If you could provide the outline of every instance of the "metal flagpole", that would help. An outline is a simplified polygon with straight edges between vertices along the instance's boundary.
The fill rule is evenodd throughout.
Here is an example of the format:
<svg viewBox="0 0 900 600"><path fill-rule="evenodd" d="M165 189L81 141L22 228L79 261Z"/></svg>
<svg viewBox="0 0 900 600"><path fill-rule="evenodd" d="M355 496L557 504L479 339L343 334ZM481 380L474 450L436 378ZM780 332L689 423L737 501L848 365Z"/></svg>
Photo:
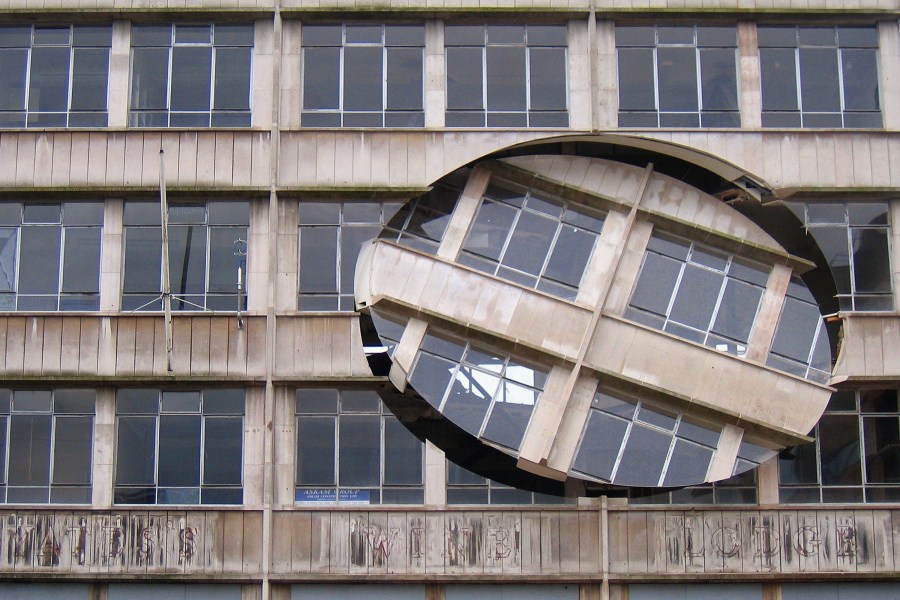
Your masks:
<svg viewBox="0 0 900 600"><path fill-rule="evenodd" d="M164 314L164 322L167 364L167 371L173 372L173 341L169 260L168 229L168 211L165 182L164 161L164 152L161 147L159 155L160 159L159 171L160 181L160 199L162 246L162 298Z"/></svg>

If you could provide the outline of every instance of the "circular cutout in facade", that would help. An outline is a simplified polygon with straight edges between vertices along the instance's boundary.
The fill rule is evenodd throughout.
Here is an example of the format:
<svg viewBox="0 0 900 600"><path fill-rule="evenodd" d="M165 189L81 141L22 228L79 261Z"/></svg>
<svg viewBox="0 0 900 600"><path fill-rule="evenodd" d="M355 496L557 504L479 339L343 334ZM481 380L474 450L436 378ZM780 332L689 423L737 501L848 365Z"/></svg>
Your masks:
<svg viewBox="0 0 900 600"><path fill-rule="evenodd" d="M830 347L816 302L798 276L813 265L784 251L768 234L734 209L693 187L651 170L605 160L568 156L529 156L483 162L447 176L430 192L409 202L362 252L357 267L356 305L369 313L391 359L390 379L399 391L414 396L472 443L513 458L521 470L553 481L580 480L598 486L677 487L721 480L756 466L786 446L804 442L830 397Z"/></svg>

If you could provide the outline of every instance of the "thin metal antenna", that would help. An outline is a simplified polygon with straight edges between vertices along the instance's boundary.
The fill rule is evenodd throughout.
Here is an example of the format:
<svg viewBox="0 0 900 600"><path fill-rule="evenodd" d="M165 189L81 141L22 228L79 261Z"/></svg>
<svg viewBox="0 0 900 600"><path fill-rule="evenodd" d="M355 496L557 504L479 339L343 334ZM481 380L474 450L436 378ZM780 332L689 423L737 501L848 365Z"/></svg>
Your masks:
<svg viewBox="0 0 900 600"><path fill-rule="evenodd" d="M244 280L246 269L247 241L239 238L234 243L234 255L237 260L237 315L238 328L242 330L244 325L242 314L242 309L244 293Z"/></svg>
<svg viewBox="0 0 900 600"><path fill-rule="evenodd" d="M164 160L164 150L160 148L160 162L159 166L160 184L160 199L162 246L162 295L167 363L167 371L173 372L173 331L171 305L171 296L168 239L168 209L165 183Z"/></svg>

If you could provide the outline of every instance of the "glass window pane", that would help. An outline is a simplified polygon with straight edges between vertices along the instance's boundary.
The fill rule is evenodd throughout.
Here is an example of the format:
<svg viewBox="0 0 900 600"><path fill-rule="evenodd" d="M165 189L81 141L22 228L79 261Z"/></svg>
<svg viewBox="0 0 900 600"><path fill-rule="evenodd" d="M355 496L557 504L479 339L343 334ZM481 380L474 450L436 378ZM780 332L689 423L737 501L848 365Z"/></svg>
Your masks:
<svg viewBox="0 0 900 600"><path fill-rule="evenodd" d="M657 49L657 67L659 83L659 111L682 111L690 112L698 110L696 59L695 50L691 48L671 48L666 47Z"/></svg>
<svg viewBox="0 0 900 600"><path fill-rule="evenodd" d="M653 53L651 49L631 49L619 48L618 55L619 104L621 110L656 110L656 98Z"/></svg>
<svg viewBox="0 0 900 600"><path fill-rule="evenodd" d="M889 417L863 417L863 424L864 445L867 483L900 483L900 421L896 415Z"/></svg>
<svg viewBox="0 0 900 600"><path fill-rule="evenodd" d="M384 485L419 485L423 483L423 444L402 423L392 416L386 416L384 420Z"/></svg>
<svg viewBox="0 0 900 600"><path fill-rule="evenodd" d="M124 293L156 292L160 291L162 253L161 244L161 230L157 228L126 228L125 253L125 262L123 289Z"/></svg>
<svg viewBox="0 0 900 600"><path fill-rule="evenodd" d="M158 486L163 487L195 487L200 485L200 463L201 417L197 415L161 415L159 419Z"/></svg>
<svg viewBox="0 0 900 600"><path fill-rule="evenodd" d="M69 84L70 49L66 47L36 47L32 49L28 110L33 111L49 111L62 112L67 111Z"/></svg>
<svg viewBox="0 0 900 600"><path fill-rule="evenodd" d="M341 52L340 48L325 47L327 48L304 48L304 77L304 109L308 110L325 109L340 109L340 60ZM308 28L304 28L305 35Z"/></svg>
<svg viewBox="0 0 900 600"><path fill-rule="evenodd" d="M71 111L106 111L107 105L107 97L109 62L109 50L105 48L79 48L74 50L71 102Z"/></svg>
<svg viewBox="0 0 900 600"><path fill-rule="evenodd" d="M652 253L646 253L640 275L629 305L664 316L667 312L669 301L677 283L682 264L670 258Z"/></svg>
<svg viewBox="0 0 900 600"><path fill-rule="evenodd" d="M577 287L580 283L583 274L592 253L596 236L588 232L564 224L560 230L549 261L545 270L544 275L558 281Z"/></svg>
<svg viewBox="0 0 900 600"><path fill-rule="evenodd" d="M606 481L610 481L620 447L627 431L628 422L591 409L581 442L572 468Z"/></svg>
<svg viewBox="0 0 900 600"><path fill-rule="evenodd" d="M93 431L93 417L86 416L82 417L68 416L64 417L56 417L54 436L54 454L53 485L72 484L91 484L91 459Z"/></svg>
<svg viewBox="0 0 900 600"><path fill-rule="evenodd" d="M24 110L25 106L26 88L25 89L28 51L24 49L0 49L0 110Z"/></svg>
<svg viewBox="0 0 900 600"><path fill-rule="evenodd" d="M168 106L168 97L167 93L169 53L169 48L133 48L132 68L131 105L131 110L165 110Z"/></svg>
<svg viewBox="0 0 900 600"><path fill-rule="evenodd" d="M485 49L486 56L487 84L487 109L495 111L521 111L526 110L526 47L502 47L490 46Z"/></svg>
<svg viewBox="0 0 900 600"><path fill-rule="evenodd" d="M507 447L517 449L520 445L535 405L540 395L539 391L507 381L503 381L484 431L485 438Z"/></svg>
<svg viewBox="0 0 900 600"><path fill-rule="evenodd" d="M567 93L566 75L567 71L566 58L566 52L564 48L530 48L529 53L530 87L530 110L565 110Z"/></svg>
<svg viewBox="0 0 900 600"><path fill-rule="evenodd" d="M474 436L478 436L485 416L492 400L498 390L500 378L482 371L461 365L453 381L443 408L441 412L455 424Z"/></svg>
<svg viewBox="0 0 900 600"><path fill-rule="evenodd" d="M880 109L878 86L878 74L876 62L876 49L844 49L841 53L841 58L844 94L844 110L868 110L875 111Z"/></svg>
<svg viewBox="0 0 900 600"><path fill-rule="evenodd" d="M16 269L16 259L18 252L17 244L18 232L16 229L0 229L0 291L5 292L10 292L15 291Z"/></svg>
<svg viewBox="0 0 900 600"><path fill-rule="evenodd" d="M693 485L705 481L707 473L713 454L713 449L694 444L677 438L670 458L663 484L665 486Z"/></svg>
<svg viewBox="0 0 900 600"><path fill-rule="evenodd" d="M806 112L839 112L841 107L838 71L837 50L832 48L800 48L799 53L799 59L801 83L802 110Z"/></svg>
<svg viewBox="0 0 900 600"><path fill-rule="evenodd" d="M355 111L383 111L383 50L379 47L346 47L344 51L343 100L344 110Z"/></svg>
<svg viewBox="0 0 900 600"><path fill-rule="evenodd" d="M237 293L237 273L239 257L235 256L236 246L235 242L240 239L246 241L248 237L246 228L238 227L210 227L209 232L209 271L208 292L213 293ZM244 272L246 275L246 265L244 265Z"/></svg>
<svg viewBox="0 0 900 600"><path fill-rule="evenodd" d="M378 226L344 226L341 231L340 271L341 275L340 282L340 292L346 294L354 294L354 281L357 259L363 243L377 237L382 228Z"/></svg>
<svg viewBox="0 0 900 600"><path fill-rule="evenodd" d="M15 414L10 417L9 451L7 483L12 486L49 486L50 468L51 424L52 418L49 414L41 415L19 415Z"/></svg>
<svg viewBox="0 0 900 600"><path fill-rule="evenodd" d="M22 237L20 255L20 269L18 290L20 294L57 294L59 290L59 277L61 234L61 228L57 226L29 227L25 226L20 229Z"/></svg>
<svg viewBox="0 0 900 600"><path fill-rule="evenodd" d="M657 486L672 439L672 435L644 426L635 423L632 427L625 445L620 462L617 468L614 483L622 485Z"/></svg>
<svg viewBox="0 0 900 600"><path fill-rule="evenodd" d="M763 290L739 281L728 279L722 297L712 331L719 334L741 342L747 342L756 316Z"/></svg>
<svg viewBox="0 0 900 600"><path fill-rule="evenodd" d="M704 331L709 327L715 306L724 278L722 274L688 264L685 268L671 310L670 317L672 321Z"/></svg>
<svg viewBox="0 0 900 600"><path fill-rule="evenodd" d="M241 418L216 417L205 419L204 443L204 462L203 485L239 485L241 481L243 457L242 449L243 423Z"/></svg>
<svg viewBox="0 0 900 600"><path fill-rule="evenodd" d="M335 458L336 454L335 429L335 417L304 417L298 419L296 485L324 485L328 486L336 484Z"/></svg>
<svg viewBox="0 0 900 600"><path fill-rule="evenodd" d="M216 56L214 103L213 108L219 110L249 110L250 106L251 48L216 48Z"/></svg>
<svg viewBox="0 0 900 600"><path fill-rule="evenodd" d="M825 415L820 421L818 428L818 440L820 448L822 479L823 485L857 484L861 483L859 431L858 417L854 415Z"/></svg>
<svg viewBox="0 0 900 600"><path fill-rule="evenodd" d="M546 259L557 228L557 222L552 219L528 212L522 212L518 220L503 257L502 264L509 267L534 275L539 275Z"/></svg>
<svg viewBox="0 0 900 600"><path fill-rule="evenodd" d="M447 62L447 108L451 110L478 110L484 108L483 89L483 79L482 48L446 48Z"/></svg>
<svg viewBox="0 0 900 600"><path fill-rule="evenodd" d="M805 363L808 359L811 348L821 317L814 306L789 297L785 301L770 351Z"/></svg>
<svg viewBox="0 0 900 600"><path fill-rule="evenodd" d="M338 292L337 270L338 266L337 246L339 227L302 227L300 231L300 260L299 287L301 292L332 293Z"/></svg>
<svg viewBox="0 0 900 600"><path fill-rule="evenodd" d="M387 56L387 89L386 110L422 110L423 106L424 73L423 66L423 50L419 48L388 48L386 52Z"/></svg>
<svg viewBox="0 0 900 600"><path fill-rule="evenodd" d="M156 417L118 417L117 422L116 485L153 485L155 481Z"/></svg>
<svg viewBox="0 0 900 600"><path fill-rule="evenodd" d="M721 49L703 48L699 50L702 81L702 110L738 110L737 91L736 59L735 50L728 48Z"/></svg>
<svg viewBox="0 0 900 600"><path fill-rule="evenodd" d="M208 111L210 107L210 88L212 73L212 47L174 47L172 53L171 111Z"/></svg>
<svg viewBox="0 0 900 600"><path fill-rule="evenodd" d="M448 360L420 352L415 365L409 377L409 382L412 387L435 408L439 408L452 377L456 364Z"/></svg>
<svg viewBox="0 0 900 600"><path fill-rule="evenodd" d="M381 416L345 416L340 417L339 434L340 438L339 459L339 486L380 486Z"/></svg>
<svg viewBox="0 0 900 600"><path fill-rule="evenodd" d="M892 284L890 253L888 241L889 229L853 228L851 232L851 243L853 250L853 264L855 291L859 293L890 293Z"/></svg>
<svg viewBox="0 0 900 600"><path fill-rule="evenodd" d="M62 281L62 291L70 293L99 293L99 285L101 249L101 228L77 228L69 227L64 229L65 241Z"/></svg>
<svg viewBox="0 0 900 600"><path fill-rule="evenodd" d="M789 110L797 110L799 106L797 92L795 53L793 49L765 49L760 49L761 86L763 110L768 111Z"/></svg>
<svg viewBox="0 0 900 600"><path fill-rule="evenodd" d="M172 293L177 295L192 294L203 294L205 290L206 266L206 242L207 228L203 226L169 226L169 254L170 282Z"/></svg>
<svg viewBox="0 0 900 600"><path fill-rule="evenodd" d="M479 208L464 244L464 249L492 259L498 260L510 231L517 212L516 209L503 204L485 199Z"/></svg>

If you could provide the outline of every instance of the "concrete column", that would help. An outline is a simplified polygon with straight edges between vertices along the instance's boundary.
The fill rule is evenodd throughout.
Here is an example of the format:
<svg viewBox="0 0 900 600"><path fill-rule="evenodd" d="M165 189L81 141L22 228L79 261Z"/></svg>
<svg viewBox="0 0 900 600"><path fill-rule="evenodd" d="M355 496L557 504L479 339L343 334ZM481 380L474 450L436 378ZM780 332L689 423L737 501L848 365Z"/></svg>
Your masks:
<svg viewBox="0 0 900 600"><path fill-rule="evenodd" d="M594 87L594 96L596 100L596 107L594 111L594 129L615 129L618 125L618 90L617 59L615 41L615 22L610 20L600 20L596 22L595 51L597 66L595 70L596 80Z"/></svg>
<svg viewBox="0 0 900 600"><path fill-rule="evenodd" d="M100 287L100 310L105 311L119 311L121 307L122 275L124 264L124 229L123 225L124 203L122 199L108 199L105 206L102 236L101 272Z"/></svg>
<svg viewBox="0 0 900 600"><path fill-rule="evenodd" d="M892 228L891 230L892 254L891 258L892 262L894 302L894 309L900 312L900 199L894 199L889 202L890 219Z"/></svg>
<svg viewBox="0 0 900 600"><path fill-rule="evenodd" d="M568 24L568 77L569 99L569 124L572 129L591 130L593 122L594 102L592 92L592 46L591 21L582 19L572 20Z"/></svg>
<svg viewBox="0 0 900 600"><path fill-rule="evenodd" d="M277 59L274 53L274 25L272 20L257 20L254 26L254 45L252 61L253 65L251 87L251 125L256 128L270 128L277 116L273 114L273 106L272 97L276 92L273 78L274 74L273 63Z"/></svg>
<svg viewBox="0 0 900 600"><path fill-rule="evenodd" d="M244 475L243 479L244 497L244 507L258 506L264 503L266 494L265 485L266 451L265 453L266 440L271 434L266 426L265 409L265 389L261 387L246 388L245 403L244 434Z"/></svg>
<svg viewBox="0 0 900 600"><path fill-rule="evenodd" d="M439 128L444 127L445 121L446 93L446 76L444 50L444 37L443 20L430 20L426 22L425 63L425 87L424 94L425 126L429 128Z"/></svg>
<svg viewBox="0 0 900 600"><path fill-rule="evenodd" d="M900 129L900 22L896 20L880 22L878 26L878 37L881 84L881 96L884 124L885 128L895 130Z"/></svg>
<svg viewBox="0 0 900 600"><path fill-rule="evenodd" d="M742 128L761 128L761 100L760 67L756 23L742 22L737 25L739 61L738 81L740 98L739 102Z"/></svg>
<svg viewBox="0 0 900 600"><path fill-rule="evenodd" d="M280 87L281 92L280 112L277 116L277 124L281 127L287 129L297 129L300 125L300 114L302 106L302 69L301 22L292 20L283 21L282 31Z"/></svg>
<svg viewBox="0 0 900 600"><path fill-rule="evenodd" d="M94 439L92 473L92 507L97 508L104 508L112 506L113 500L115 464L115 390L111 388L99 388L97 392L94 422Z"/></svg>
<svg viewBox="0 0 900 600"><path fill-rule="evenodd" d="M274 289L274 302L275 310L279 312L296 310L298 305L299 247L299 202L294 199L281 199L278 204L277 228L274 233L276 240L276 247L270 260L274 261L275 270L274 281L269 283L269 287Z"/></svg>
<svg viewBox="0 0 900 600"><path fill-rule="evenodd" d="M425 484L424 495L425 505L432 508L442 508L446 506L447 502L447 496L446 491L447 483L446 474L447 470L446 465L446 459L443 451L430 442L425 442L425 465L424 480Z"/></svg>
<svg viewBox="0 0 900 600"><path fill-rule="evenodd" d="M758 475L758 503L761 505L772 505L779 503L779 492L778 485L779 481L778 460L777 456L760 465L757 471Z"/></svg>
<svg viewBox="0 0 900 600"><path fill-rule="evenodd" d="M296 441L297 437L296 426L295 395L293 389L275 388L275 403L273 435L274 455L273 477L274 483L273 505L278 506L291 507L294 502L294 493L296 462Z"/></svg>
<svg viewBox="0 0 900 600"><path fill-rule="evenodd" d="M130 101L129 95L130 85L130 42L131 24L127 21L114 21L113 26L112 46L110 57L108 103L108 128L123 128L127 126L128 112Z"/></svg>
<svg viewBox="0 0 900 600"><path fill-rule="evenodd" d="M250 216L247 245L247 265L246 282L247 306L248 312L265 312L271 286L269 280L269 262L274 259L270 256L268 217L269 204L265 202L255 201L250 203Z"/></svg>

